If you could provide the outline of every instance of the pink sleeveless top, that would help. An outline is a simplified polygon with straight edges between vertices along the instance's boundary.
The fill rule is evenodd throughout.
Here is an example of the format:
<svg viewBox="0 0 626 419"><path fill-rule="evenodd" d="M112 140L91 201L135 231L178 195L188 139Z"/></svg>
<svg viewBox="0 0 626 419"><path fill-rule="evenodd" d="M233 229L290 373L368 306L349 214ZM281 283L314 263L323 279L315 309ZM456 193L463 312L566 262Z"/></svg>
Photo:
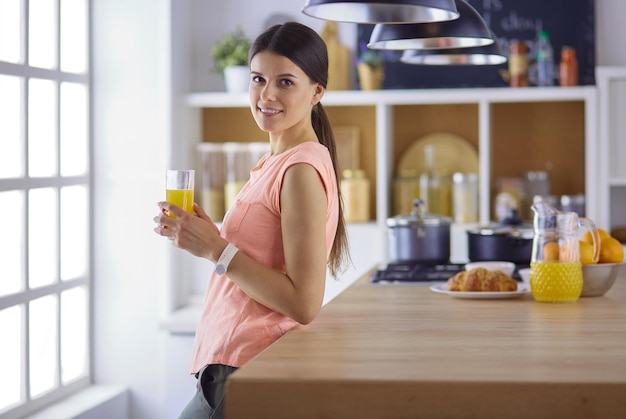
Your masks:
<svg viewBox="0 0 626 419"><path fill-rule="evenodd" d="M328 204L326 214L326 239L327 257L330 253L338 224L338 196L336 178L330 155L326 147L318 143L305 142L276 156L263 166L268 155L264 156L250 174L250 178L237 197L236 201L225 215L221 229L221 236L238 247L240 251L262 264L282 273L286 272L283 248L281 223L280 193L286 169L295 164L306 163L316 169L325 187ZM240 367L297 325L296 321L261 304L251 298L229 279L227 274L222 277L212 272L204 300L202 313L198 323L191 364L191 374L195 373L207 364L221 364Z"/></svg>

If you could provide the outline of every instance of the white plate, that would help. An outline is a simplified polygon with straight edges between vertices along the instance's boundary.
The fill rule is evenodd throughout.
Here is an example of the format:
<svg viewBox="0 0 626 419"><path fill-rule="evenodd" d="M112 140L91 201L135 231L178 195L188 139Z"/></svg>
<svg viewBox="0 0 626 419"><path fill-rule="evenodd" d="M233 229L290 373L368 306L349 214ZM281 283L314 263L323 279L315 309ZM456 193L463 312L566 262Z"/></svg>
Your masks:
<svg viewBox="0 0 626 419"><path fill-rule="evenodd" d="M397 174L399 177L404 170L413 170L417 173L423 172L425 161L425 151L426 146L430 145L434 147L434 168L438 170L447 172L451 174L455 172L470 173L478 173L479 169L479 159L476 147L466 139L458 135L447 132L434 132L416 140L404 151L399 161L397 168Z"/></svg>
<svg viewBox="0 0 626 419"><path fill-rule="evenodd" d="M516 291L483 292L482 291L478 292L448 291L447 286L447 282L439 283L433 284L430 288L433 292L446 294L456 298L467 299L506 299L517 298L530 292L528 285L518 283L518 290Z"/></svg>

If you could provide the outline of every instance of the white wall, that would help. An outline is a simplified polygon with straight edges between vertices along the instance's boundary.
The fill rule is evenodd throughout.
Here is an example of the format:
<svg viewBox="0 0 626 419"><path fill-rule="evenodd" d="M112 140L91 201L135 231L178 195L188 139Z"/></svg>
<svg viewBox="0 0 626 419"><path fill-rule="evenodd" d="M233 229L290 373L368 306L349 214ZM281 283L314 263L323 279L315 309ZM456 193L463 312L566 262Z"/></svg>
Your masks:
<svg viewBox="0 0 626 419"><path fill-rule="evenodd" d="M155 203L163 198L163 178L168 152L170 122L170 59L169 48L170 2L166 0L109 0L93 2L93 46L95 53L93 69L95 182L94 225L95 254L94 267L94 360L94 379L99 384L118 384L130 387L130 418L163 418L165 362L164 336L158 329L167 269L166 256L166 243L152 232L152 219L158 211Z"/></svg>
<svg viewBox="0 0 626 419"><path fill-rule="evenodd" d="M224 90L224 83L222 75L211 72L212 60L210 55L211 47L213 42L239 25L243 29L247 36L253 39L268 27L269 22L284 16L308 25L320 33L326 21L309 17L301 13L305 0L266 0L262 1L230 0L220 3L220 13L216 13L215 1L197 0L191 0L195 19L191 22L192 40L191 85L193 91L211 91ZM356 38L356 25L347 23L338 23L340 42L349 48Z"/></svg>
<svg viewBox="0 0 626 419"><path fill-rule="evenodd" d="M239 23L253 37L265 27L264 22L273 13L289 14L319 30L324 22L304 17L299 11L305 0L251 2L247 0L220 1L218 14L215 0L108 0L93 2L95 63L94 72L95 191L94 330L94 375L97 383L126 385L131 389L130 417L134 419L173 418L190 395L195 381L186 374L192 339L184 336L180 341L168 340L158 325L166 308L170 246L151 232L157 203L162 197L162 173L171 160L178 158L169 149L170 139L185 134L184 121L171 120L181 102L179 95L187 88L192 91L224 89L221 76L209 73L210 43ZM626 34L619 19L626 15L626 3L621 0L597 1L597 60L599 65L626 65L626 50L622 44ZM340 24L341 43L351 45L354 25ZM139 181L139 187L131 186L126 180L130 176ZM186 25L181 20L190 12L194 19ZM179 32L187 26L190 34ZM187 35L193 40L185 44Z"/></svg>

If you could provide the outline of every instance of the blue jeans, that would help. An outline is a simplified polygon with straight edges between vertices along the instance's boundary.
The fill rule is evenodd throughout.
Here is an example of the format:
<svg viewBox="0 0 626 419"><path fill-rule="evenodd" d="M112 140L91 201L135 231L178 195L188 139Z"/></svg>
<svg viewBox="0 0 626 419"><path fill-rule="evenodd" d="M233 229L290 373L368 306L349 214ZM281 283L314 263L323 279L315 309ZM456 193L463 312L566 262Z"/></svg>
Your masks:
<svg viewBox="0 0 626 419"><path fill-rule="evenodd" d="M224 419L224 409L223 405L224 395L224 387L227 377L234 372L237 368L219 364L210 364L202 368L196 375L197 380L196 393L179 416L179 419Z"/></svg>

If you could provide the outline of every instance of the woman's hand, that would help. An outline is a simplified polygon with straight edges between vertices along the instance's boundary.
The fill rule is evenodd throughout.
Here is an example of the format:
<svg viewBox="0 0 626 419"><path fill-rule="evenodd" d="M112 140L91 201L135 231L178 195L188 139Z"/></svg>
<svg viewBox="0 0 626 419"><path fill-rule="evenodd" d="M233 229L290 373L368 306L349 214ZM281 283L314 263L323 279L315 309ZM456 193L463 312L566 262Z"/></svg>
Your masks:
<svg viewBox="0 0 626 419"><path fill-rule="evenodd" d="M192 214L185 212L179 207L167 202L158 202L161 213L153 218L154 222L158 225L153 230L160 235L169 238L175 246L187 251L196 256L206 258L211 261L215 262L226 245L226 241L220 237L219 231L217 227L211 219L201 207L194 203L194 213ZM167 214L173 214L175 218L168 217Z"/></svg>

